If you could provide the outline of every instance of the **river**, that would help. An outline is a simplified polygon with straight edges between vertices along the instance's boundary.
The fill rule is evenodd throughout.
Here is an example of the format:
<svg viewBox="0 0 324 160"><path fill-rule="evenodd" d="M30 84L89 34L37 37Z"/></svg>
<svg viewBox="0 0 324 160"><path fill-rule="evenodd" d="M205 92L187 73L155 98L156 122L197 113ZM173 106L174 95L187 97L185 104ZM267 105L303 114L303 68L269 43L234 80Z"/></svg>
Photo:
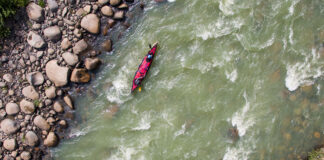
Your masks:
<svg viewBox="0 0 324 160"><path fill-rule="evenodd" d="M136 15L137 19L116 44L112 53L103 53L100 57L105 61L96 77L88 86L88 92L74 95L76 102L76 122L71 124L70 139L63 140L58 147L52 150L53 158L63 160L95 159L100 160L120 160L209 159L239 160L282 159L298 159L306 156L313 147L324 142L323 134L324 106L323 77L324 51L322 44L324 37L324 3L320 0L172 0L161 4L150 0L144 0L146 4L143 13ZM142 59L149 50L148 44L159 41L159 47L148 75L143 82L141 92L130 93L133 76ZM229 136L229 131L235 127L238 132L238 137Z"/></svg>

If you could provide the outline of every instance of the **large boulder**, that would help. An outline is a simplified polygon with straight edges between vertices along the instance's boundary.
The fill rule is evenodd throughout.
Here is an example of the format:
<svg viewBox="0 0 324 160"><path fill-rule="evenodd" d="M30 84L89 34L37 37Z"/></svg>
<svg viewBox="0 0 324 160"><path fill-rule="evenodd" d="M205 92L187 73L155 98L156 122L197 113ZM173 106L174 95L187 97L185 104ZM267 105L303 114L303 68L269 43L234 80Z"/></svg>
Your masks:
<svg viewBox="0 0 324 160"><path fill-rule="evenodd" d="M26 86L28 87L24 87L22 91L22 93L24 96L33 100L35 100L39 99L39 95L38 93L33 86Z"/></svg>
<svg viewBox="0 0 324 160"><path fill-rule="evenodd" d="M87 71L86 69L82 68L76 68L74 69L73 70L71 76L71 82L82 83L86 83L90 81L90 75Z"/></svg>
<svg viewBox="0 0 324 160"><path fill-rule="evenodd" d="M62 54L62 56L64 60L68 65L72 66L76 65L79 61L79 59L77 55L69 52L66 52Z"/></svg>
<svg viewBox="0 0 324 160"><path fill-rule="evenodd" d="M50 40L55 41L59 40L60 38L61 40L61 31L59 27L57 26L53 26L46 28L44 31L44 36Z"/></svg>
<svg viewBox="0 0 324 160"><path fill-rule="evenodd" d="M7 114L10 115L16 115L20 110L17 104L15 103L9 102L11 103L7 103L5 109Z"/></svg>
<svg viewBox="0 0 324 160"><path fill-rule="evenodd" d="M53 82L54 82L55 86L59 87L64 86L68 83L69 72L69 68L67 67L62 67L57 64L57 60L52 60L47 63L45 68L47 77Z"/></svg>
<svg viewBox="0 0 324 160"><path fill-rule="evenodd" d="M88 48L88 46L87 42L83 39L79 41L78 41L73 48L73 53L78 54L84 51Z"/></svg>
<svg viewBox="0 0 324 160"><path fill-rule="evenodd" d="M43 84L44 80L43 74L40 72L31 72L32 73L28 73L26 76L27 81L28 81L31 85L36 86Z"/></svg>
<svg viewBox="0 0 324 160"><path fill-rule="evenodd" d="M31 102L24 99L20 102L20 107L21 111L25 113L26 114L30 114L34 113L35 109L34 103Z"/></svg>
<svg viewBox="0 0 324 160"><path fill-rule="evenodd" d="M113 11L111 7L109 6L105 6L101 8L101 13L106 16L110 17L113 16Z"/></svg>
<svg viewBox="0 0 324 160"><path fill-rule="evenodd" d="M8 119L4 119L1 123L1 130L5 133L9 135L18 132L16 131L20 128L19 126L16 122L12 120L7 118Z"/></svg>
<svg viewBox="0 0 324 160"><path fill-rule="evenodd" d="M16 147L16 140L14 139L6 139L3 144L3 146L6 150L13 151Z"/></svg>
<svg viewBox="0 0 324 160"><path fill-rule="evenodd" d="M55 12L58 8L58 4L57 4L56 0L47 0L48 8L49 6L50 10Z"/></svg>
<svg viewBox="0 0 324 160"><path fill-rule="evenodd" d="M41 36L36 33L32 31L30 31L27 37L27 40L28 44L35 48L43 48L45 46L45 42Z"/></svg>
<svg viewBox="0 0 324 160"><path fill-rule="evenodd" d="M28 15L28 17L32 20L36 21L37 22L42 22L44 19L44 13L43 8L36 4L32 2L31 4L30 2L26 8L26 11Z"/></svg>
<svg viewBox="0 0 324 160"><path fill-rule="evenodd" d="M32 131L28 131L25 136L25 143L30 146L32 147L38 145L39 141L38 136Z"/></svg>
<svg viewBox="0 0 324 160"><path fill-rule="evenodd" d="M81 21L81 27L88 31L89 32L93 34L98 34L100 30L100 20L97 16L96 14L89 14L85 16L84 16Z"/></svg>
<svg viewBox="0 0 324 160"><path fill-rule="evenodd" d="M97 68L101 63L101 62L99 58L86 58L85 61L85 66L87 70L92 70Z"/></svg>
<svg viewBox="0 0 324 160"><path fill-rule="evenodd" d="M39 115L35 117L33 122L34 122L35 125L39 128L43 130L49 130L50 128L50 126L47 122L42 116Z"/></svg>
<svg viewBox="0 0 324 160"><path fill-rule="evenodd" d="M49 132L49 133L44 141L44 145L49 147L53 147L57 145L58 143L58 139L55 133L53 132Z"/></svg>

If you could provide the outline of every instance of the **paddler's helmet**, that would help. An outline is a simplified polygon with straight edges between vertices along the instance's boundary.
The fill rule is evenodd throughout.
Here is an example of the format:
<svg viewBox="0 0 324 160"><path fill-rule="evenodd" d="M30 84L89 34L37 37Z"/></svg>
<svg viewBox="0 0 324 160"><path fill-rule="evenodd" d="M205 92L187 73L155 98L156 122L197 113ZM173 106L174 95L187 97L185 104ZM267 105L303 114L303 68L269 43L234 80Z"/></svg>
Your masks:
<svg viewBox="0 0 324 160"><path fill-rule="evenodd" d="M136 79L135 80L135 84L138 85L139 85L140 81L140 79L138 78Z"/></svg>
<svg viewBox="0 0 324 160"><path fill-rule="evenodd" d="M147 57L147 60L150 61L151 61L151 60L153 57L150 53Z"/></svg>

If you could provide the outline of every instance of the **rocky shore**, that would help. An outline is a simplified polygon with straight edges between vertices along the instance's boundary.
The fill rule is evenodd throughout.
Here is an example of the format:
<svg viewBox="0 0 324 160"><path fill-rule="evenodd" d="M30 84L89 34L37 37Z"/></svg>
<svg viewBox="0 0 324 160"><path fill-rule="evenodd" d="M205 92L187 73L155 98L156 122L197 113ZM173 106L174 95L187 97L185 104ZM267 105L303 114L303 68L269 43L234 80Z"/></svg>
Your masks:
<svg viewBox="0 0 324 160"><path fill-rule="evenodd" d="M68 116L74 109L73 101L68 92L74 84L80 84L90 82L92 73L103 62L97 57L100 53L99 49L92 49L91 44L98 34L107 35L112 30L114 25L128 18L126 14L130 6L135 3L134 0L100 0L96 1L68 0L47 0L44 6L40 6L38 1L31 1L25 9L24 8L12 24L14 26L13 34L7 39L1 40L2 46L0 56L1 67L0 74L0 112L1 126L0 137L1 141L0 146L0 159L9 160L14 159L18 160L43 159L49 159L48 148L57 146L60 140L60 132L68 127ZM100 50L108 52L112 51L112 40L108 38L101 46Z"/></svg>

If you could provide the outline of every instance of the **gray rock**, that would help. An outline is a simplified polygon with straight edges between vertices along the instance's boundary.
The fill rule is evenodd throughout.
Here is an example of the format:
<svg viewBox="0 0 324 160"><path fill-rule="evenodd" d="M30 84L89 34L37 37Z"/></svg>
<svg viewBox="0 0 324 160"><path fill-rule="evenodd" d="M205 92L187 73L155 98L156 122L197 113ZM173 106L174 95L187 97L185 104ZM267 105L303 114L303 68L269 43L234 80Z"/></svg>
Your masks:
<svg viewBox="0 0 324 160"><path fill-rule="evenodd" d="M64 38L61 43L61 48L64 50L66 50L70 48L72 44L71 43L68 38Z"/></svg>
<svg viewBox="0 0 324 160"><path fill-rule="evenodd" d="M87 5L83 8L86 13L90 13L91 11L92 6L91 5Z"/></svg>
<svg viewBox="0 0 324 160"><path fill-rule="evenodd" d="M4 80L10 83L13 82L13 78L11 74L4 74L3 77Z"/></svg>
<svg viewBox="0 0 324 160"><path fill-rule="evenodd" d="M39 115L35 117L33 122L34 122L35 125L39 128L43 130L49 130L50 128L50 126L47 122L42 116Z"/></svg>
<svg viewBox="0 0 324 160"><path fill-rule="evenodd" d="M76 37L81 38L82 37L82 33L80 29L76 28L77 29L74 29L73 33Z"/></svg>
<svg viewBox="0 0 324 160"><path fill-rule="evenodd" d="M21 111L25 113L26 114L30 114L34 113L35 109L34 103L28 101L24 99L20 102L20 107Z"/></svg>
<svg viewBox="0 0 324 160"><path fill-rule="evenodd" d="M63 128L67 128L67 122L64 120L60 120L59 123L59 125Z"/></svg>
<svg viewBox="0 0 324 160"><path fill-rule="evenodd" d="M45 105L48 106L52 104L52 100L48 99L45 100Z"/></svg>
<svg viewBox="0 0 324 160"><path fill-rule="evenodd" d="M30 152L24 151L20 154L21 159L26 160L30 160L31 159L31 155Z"/></svg>
<svg viewBox="0 0 324 160"><path fill-rule="evenodd" d="M5 82L0 82L0 88L5 87L7 86Z"/></svg>
<svg viewBox="0 0 324 160"><path fill-rule="evenodd" d="M107 51L108 52L112 51L112 41L109 39L107 40L104 42L103 42L102 46L103 50Z"/></svg>
<svg viewBox="0 0 324 160"><path fill-rule="evenodd" d="M79 8L76 12L77 17L78 16L82 16L87 14L86 11L85 12L83 8Z"/></svg>
<svg viewBox="0 0 324 160"><path fill-rule="evenodd" d="M55 98L56 96L56 88L53 86L50 87L45 90L45 93L46 97L50 98L51 99Z"/></svg>
<svg viewBox="0 0 324 160"><path fill-rule="evenodd" d="M32 29L35 30L39 30L41 28L41 24L37 23L36 23L32 25Z"/></svg>
<svg viewBox="0 0 324 160"><path fill-rule="evenodd" d="M98 0L98 4L102 5L107 4L109 0Z"/></svg>
<svg viewBox="0 0 324 160"><path fill-rule="evenodd" d="M57 60L52 60L47 63L45 68L47 77L53 82L54 82L55 86L59 87L64 86L68 83L69 71L70 73L69 68L65 67L62 67L57 64Z"/></svg>
<svg viewBox="0 0 324 160"><path fill-rule="evenodd" d="M58 139L55 133L53 132L49 132L49 134L48 134L46 139L44 141L44 145L49 147L53 147L57 145L58 143Z"/></svg>
<svg viewBox="0 0 324 160"><path fill-rule="evenodd" d="M24 88L23 87L22 93L24 96L33 100L35 100L39 99L39 95L38 93L33 86L28 86Z"/></svg>
<svg viewBox="0 0 324 160"><path fill-rule="evenodd" d="M44 78L42 73L40 72L30 72L32 73L28 73L26 76L27 81L31 84L31 85L36 86L40 85L44 83Z"/></svg>
<svg viewBox="0 0 324 160"><path fill-rule="evenodd" d="M97 16L96 14L89 14L85 16L84 16L81 21L81 27L88 31L89 32L93 34L98 34L100 30L100 20Z"/></svg>
<svg viewBox="0 0 324 160"><path fill-rule="evenodd" d="M27 40L28 44L35 48L43 48L45 46L45 42L41 36L36 33L32 31L30 31L28 35Z"/></svg>
<svg viewBox="0 0 324 160"><path fill-rule="evenodd" d="M77 68L73 69L73 70L71 74L71 79L70 77L71 82L81 83L85 83L89 82L91 78L89 73L88 73L86 69L82 68Z"/></svg>
<svg viewBox="0 0 324 160"><path fill-rule="evenodd" d="M49 7L51 11L56 11L58 9L58 5L56 1L57 0L47 0L48 7Z"/></svg>
<svg viewBox="0 0 324 160"><path fill-rule="evenodd" d="M77 55L75 54L73 54L69 52L66 52L62 54L62 56L64 60L68 65L73 66L79 62L79 59Z"/></svg>
<svg viewBox="0 0 324 160"><path fill-rule="evenodd" d="M88 46L87 42L83 39L79 41L78 41L73 48L73 53L78 54L84 51L88 48Z"/></svg>
<svg viewBox="0 0 324 160"><path fill-rule="evenodd" d="M66 104L72 109L74 109L73 101L72 100L69 95L66 95L66 97L65 95L63 99Z"/></svg>
<svg viewBox="0 0 324 160"><path fill-rule="evenodd" d="M65 110L64 109L61 104L60 102L56 101L53 106L53 108L56 112L61 113Z"/></svg>
<svg viewBox="0 0 324 160"><path fill-rule="evenodd" d="M53 26L46 28L44 31L44 36L48 38L49 40L56 41L60 39L61 39L61 31L59 27L57 26Z"/></svg>
<svg viewBox="0 0 324 160"><path fill-rule="evenodd" d="M120 4L121 2L121 0L110 0L110 4L113 6L116 6Z"/></svg>
<svg viewBox="0 0 324 160"><path fill-rule="evenodd" d="M101 62L99 58L86 58L85 61L85 66L87 70L92 70L97 68L101 63Z"/></svg>
<svg viewBox="0 0 324 160"><path fill-rule="evenodd" d="M4 141L3 145L6 150L13 151L16 147L16 140L14 139L8 139L4 140Z"/></svg>
<svg viewBox="0 0 324 160"><path fill-rule="evenodd" d="M19 128L19 126L16 122L12 120L7 118L8 119L4 119L1 123L1 130L5 133L9 135L15 133L16 133Z"/></svg>
<svg viewBox="0 0 324 160"><path fill-rule="evenodd" d="M124 12L122 11L118 11L115 13L113 18L116 20L122 20L124 17Z"/></svg>
<svg viewBox="0 0 324 160"><path fill-rule="evenodd" d="M25 136L25 143L30 146L33 147L33 146L37 146L39 142L38 136L32 131L28 131Z"/></svg>
<svg viewBox="0 0 324 160"><path fill-rule="evenodd" d="M101 13L106 16L110 17L113 16L113 11L111 7L109 6L105 6L101 8Z"/></svg>
<svg viewBox="0 0 324 160"><path fill-rule="evenodd" d="M42 8L43 7L41 7L38 5L32 2L31 4L30 2L26 8L27 13L29 18L32 20L36 21L37 22L42 22L44 19L44 12Z"/></svg>
<svg viewBox="0 0 324 160"><path fill-rule="evenodd" d="M9 155L5 155L3 159L4 160L14 160L14 158L13 157Z"/></svg>
<svg viewBox="0 0 324 160"><path fill-rule="evenodd" d="M11 103L7 103L5 109L7 114L10 115L16 115L20 110L17 104L15 103L9 102Z"/></svg>

